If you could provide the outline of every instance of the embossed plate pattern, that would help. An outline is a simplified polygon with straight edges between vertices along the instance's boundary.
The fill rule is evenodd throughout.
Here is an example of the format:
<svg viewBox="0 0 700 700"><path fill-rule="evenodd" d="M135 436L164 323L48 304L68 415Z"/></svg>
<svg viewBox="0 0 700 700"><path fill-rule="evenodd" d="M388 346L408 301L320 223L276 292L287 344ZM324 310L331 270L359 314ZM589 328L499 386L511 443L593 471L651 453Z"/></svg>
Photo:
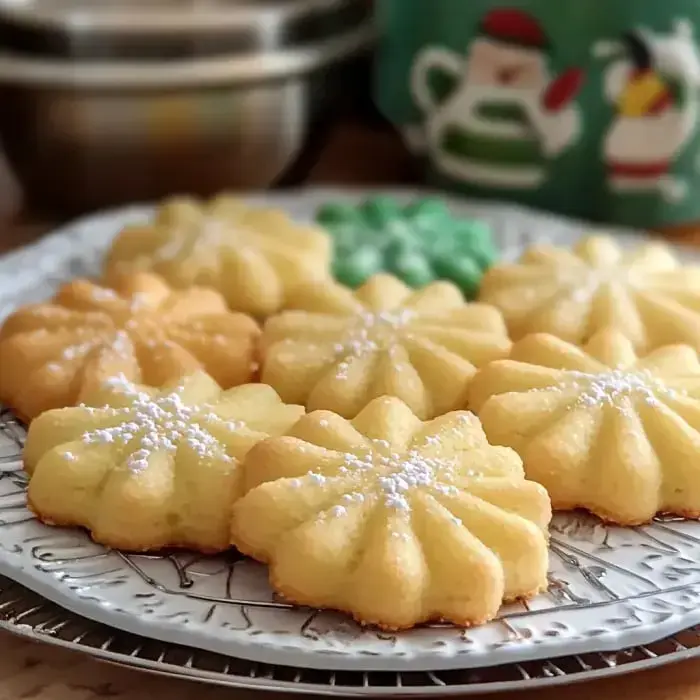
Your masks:
<svg viewBox="0 0 700 700"><path fill-rule="evenodd" d="M135 634L269 664L364 672L438 671L521 663L555 656L607 651L646 644L700 622L700 525L676 519L661 520L647 527L630 529L612 528L582 514L558 515L553 521L549 592L528 603L505 607L495 622L468 631L437 625L395 635L365 630L340 615L292 607L276 599L268 587L264 567L234 555L210 558L184 553L153 556L120 554L95 544L81 531L49 528L35 520L25 506L26 480L21 470L20 454L24 431L8 410L0 413L0 572L79 614ZM144 207L103 214L79 221L36 245L0 261L0 317L19 303L45 298L62 280L95 273L107 242L125 222L149 217L151 209ZM587 230L579 224L512 208L452 202L453 209L488 219L503 250L510 258L534 239L570 242ZM362 195L318 191L267 197L267 201L287 208L295 217L308 219L321 201Z"/></svg>

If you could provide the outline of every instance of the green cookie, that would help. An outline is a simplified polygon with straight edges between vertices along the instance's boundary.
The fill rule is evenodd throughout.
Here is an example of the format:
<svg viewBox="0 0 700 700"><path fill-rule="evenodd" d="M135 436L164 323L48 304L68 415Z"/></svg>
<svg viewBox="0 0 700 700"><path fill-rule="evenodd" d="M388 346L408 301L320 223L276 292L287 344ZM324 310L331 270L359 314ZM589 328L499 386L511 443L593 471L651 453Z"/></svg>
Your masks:
<svg viewBox="0 0 700 700"><path fill-rule="evenodd" d="M459 286L469 299L477 294L483 272L495 262L498 256L489 227L481 221L455 217L443 201L434 197L421 198L404 205L389 196L376 196L355 205L329 201L317 211L317 222L327 230L333 240L334 248L333 273L339 282L353 288L361 285L370 277L381 272L391 273L411 287L419 288L439 279L449 280Z"/></svg>

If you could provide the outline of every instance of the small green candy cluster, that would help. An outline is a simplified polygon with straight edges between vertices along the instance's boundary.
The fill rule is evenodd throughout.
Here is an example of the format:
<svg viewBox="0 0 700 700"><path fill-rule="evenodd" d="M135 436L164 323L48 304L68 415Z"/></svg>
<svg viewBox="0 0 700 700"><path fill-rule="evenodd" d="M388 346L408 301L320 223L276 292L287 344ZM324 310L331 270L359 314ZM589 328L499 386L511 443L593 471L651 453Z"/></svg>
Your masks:
<svg viewBox="0 0 700 700"><path fill-rule="evenodd" d="M476 220L455 218L443 202L433 198L423 198L403 206L390 197L374 197L356 206L337 202L326 203L317 213L317 220L330 234L334 243L333 274L339 282L352 288L360 286L371 276L381 272L389 272L402 280L411 287L420 287L438 279L450 280L461 288L467 298L473 298L477 293L483 273L495 261L497 254L488 225Z"/></svg>

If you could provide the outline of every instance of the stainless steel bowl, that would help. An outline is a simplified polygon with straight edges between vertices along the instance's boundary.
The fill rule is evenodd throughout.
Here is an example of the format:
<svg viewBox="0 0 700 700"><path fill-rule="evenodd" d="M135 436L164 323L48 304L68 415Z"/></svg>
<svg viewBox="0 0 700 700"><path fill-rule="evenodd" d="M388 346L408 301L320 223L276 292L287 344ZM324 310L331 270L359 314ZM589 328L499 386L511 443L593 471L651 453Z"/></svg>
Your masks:
<svg viewBox="0 0 700 700"><path fill-rule="evenodd" d="M262 188L293 178L298 164L319 141L348 82L344 71L371 46L374 30L366 14L326 32L316 32L294 41L276 25L255 20L255 11L264 11L269 19L277 5L280 12L294 3L300 9L318 12L319 0L247 3L247 14L241 14L237 37L244 36L243 27L248 26L251 40L239 51L170 60L138 57L126 60L115 50L109 58L93 59L49 56L17 51L0 55L0 139L29 205L65 215L124 202L152 199L183 191L205 194L228 188ZM326 8L348 6L347 0L325 0ZM151 46L156 47L160 38L152 25ZM242 6L236 2L228 16L228 23ZM134 36L124 29L123 18L122 14L121 38ZM49 24L48 35L56 28ZM277 36L269 28L277 26Z"/></svg>
<svg viewBox="0 0 700 700"><path fill-rule="evenodd" d="M266 52L295 47L342 32L367 18L371 4L362 0L98 0L0 0L0 44L10 50L38 55L78 59L120 60L129 59L160 60L245 52Z"/></svg>

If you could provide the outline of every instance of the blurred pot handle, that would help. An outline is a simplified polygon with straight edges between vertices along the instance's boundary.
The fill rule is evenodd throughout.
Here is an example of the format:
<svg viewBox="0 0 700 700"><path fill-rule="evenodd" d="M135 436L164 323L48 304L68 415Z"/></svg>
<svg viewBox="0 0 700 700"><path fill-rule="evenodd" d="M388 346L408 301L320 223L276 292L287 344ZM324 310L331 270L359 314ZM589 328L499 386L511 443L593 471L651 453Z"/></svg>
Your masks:
<svg viewBox="0 0 700 700"><path fill-rule="evenodd" d="M411 85L414 98L420 109L427 114L431 114L439 105L439 99L434 93L430 84L430 74L435 71L442 71L454 79L458 79L463 69L463 61L459 56L447 50L430 47L421 52L414 63L411 73Z"/></svg>

